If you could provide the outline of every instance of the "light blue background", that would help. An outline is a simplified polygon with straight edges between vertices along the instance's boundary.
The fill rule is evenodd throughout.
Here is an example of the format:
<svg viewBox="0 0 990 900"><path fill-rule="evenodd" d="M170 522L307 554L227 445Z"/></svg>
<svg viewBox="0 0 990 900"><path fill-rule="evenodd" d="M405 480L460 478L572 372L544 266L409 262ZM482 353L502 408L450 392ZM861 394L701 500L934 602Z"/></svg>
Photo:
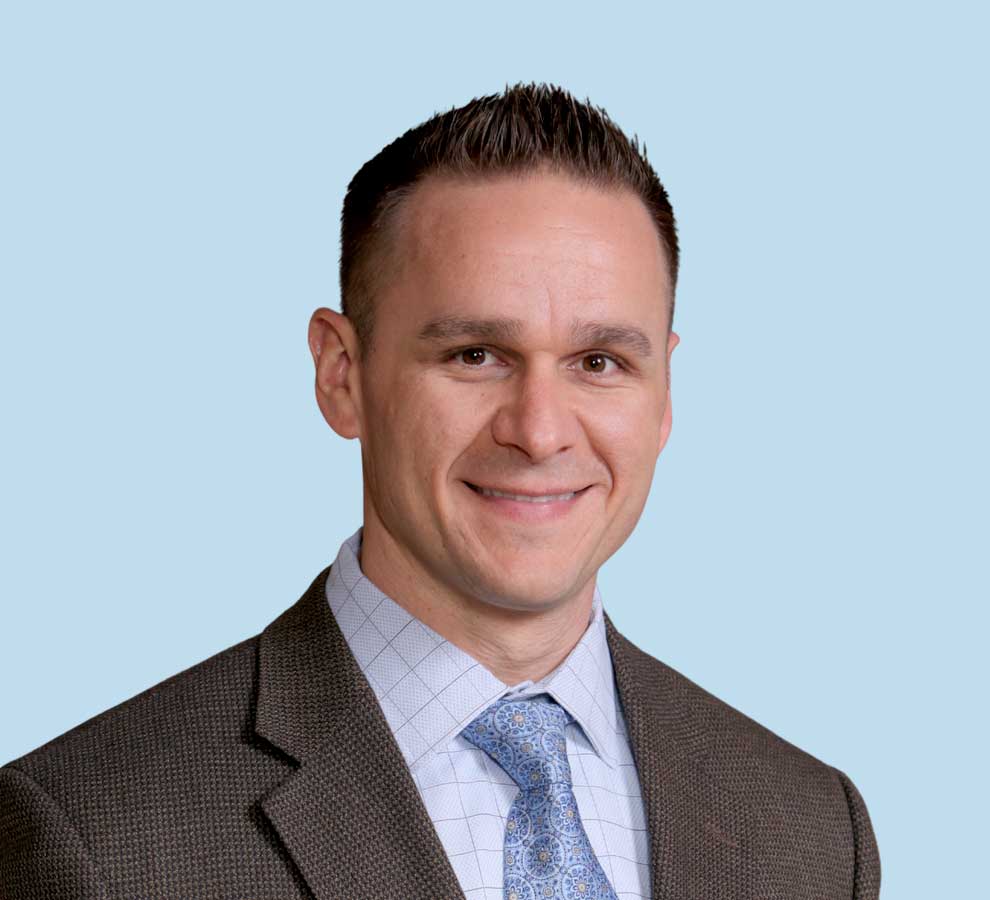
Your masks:
<svg viewBox="0 0 990 900"><path fill-rule="evenodd" d="M305 329L312 309L337 303L337 219L345 185L359 165L402 131L433 113L520 80L552 80L606 108L619 125L642 138L675 203L684 247L673 372L674 428L640 527L600 576L607 609L631 639L792 742L849 773L866 798L880 843L887 898L972 897L983 893L987 826L987 330L986 22L974 3L719 3L359 4L348 13L324 3L7 3L0 22L2 113L0 228L2 459L0 761L10 760L117 702L257 631L294 601L360 522L359 446L336 438L317 412Z"/></svg>

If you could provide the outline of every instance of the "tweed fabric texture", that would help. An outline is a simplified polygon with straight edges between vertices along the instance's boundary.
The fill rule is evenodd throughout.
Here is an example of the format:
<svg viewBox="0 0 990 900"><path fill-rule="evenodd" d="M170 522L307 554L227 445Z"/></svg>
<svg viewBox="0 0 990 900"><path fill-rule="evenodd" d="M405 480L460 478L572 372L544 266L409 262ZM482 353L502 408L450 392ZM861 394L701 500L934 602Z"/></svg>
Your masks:
<svg viewBox="0 0 990 900"><path fill-rule="evenodd" d="M0 900L111 898L115 900L292 900L431 900L464 897L373 693L364 679L325 601L326 568L299 600L255 638L249 639L113 708L0 769ZM881 874L875 839L862 798L846 776L781 739L643 652L617 632L606 615L607 632L618 689L635 755L650 829L652 892L658 900L877 900Z"/></svg>
<svg viewBox="0 0 990 900"><path fill-rule="evenodd" d="M587 629L560 665L541 679L508 686L471 656L407 612L364 576L359 563L362 529L342 543L326 582L327 601L350 649L376 695L465 896L466 900L503 900L503 852L507 816L519 790L512 780L489 756L461 735L464 726L501 697L520 699L547 693L574 718L565 729L574 795L591 845L619 900L644 900L651 896L649 878L649 839L639 780L617 694L600 593L595 590Z"/></svg>
<svg viewBox="0 0 990 900"><path fill-rule="evenodd" d="M493 704L464 729L465 738L482 749L511 776L519 790L507 817L504 845L504 900L537 900L548 897L564 900L616 900L616 896L592 847L580 815L574 794L564 728L573 718L547 694L521 700L504 698Z"/></svg>

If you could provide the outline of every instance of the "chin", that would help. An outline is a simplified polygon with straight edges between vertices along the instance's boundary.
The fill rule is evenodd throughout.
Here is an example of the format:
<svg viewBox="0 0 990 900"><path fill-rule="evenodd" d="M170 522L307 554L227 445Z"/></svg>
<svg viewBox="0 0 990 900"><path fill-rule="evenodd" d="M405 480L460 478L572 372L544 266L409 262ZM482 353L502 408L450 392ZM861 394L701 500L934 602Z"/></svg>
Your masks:
<svg viewBox="0 0 990 900"><path fill-rule="evenodd" d="M586 582L581 580L576 572L566 573L557 568L544 567L541 571L535 571L527 577L508 577L504 568L497 573L487 572L478 572L476 577L469 579L469 592L482 602L505 609L524 611L543 611L554 608L578 594Z"/></svg>

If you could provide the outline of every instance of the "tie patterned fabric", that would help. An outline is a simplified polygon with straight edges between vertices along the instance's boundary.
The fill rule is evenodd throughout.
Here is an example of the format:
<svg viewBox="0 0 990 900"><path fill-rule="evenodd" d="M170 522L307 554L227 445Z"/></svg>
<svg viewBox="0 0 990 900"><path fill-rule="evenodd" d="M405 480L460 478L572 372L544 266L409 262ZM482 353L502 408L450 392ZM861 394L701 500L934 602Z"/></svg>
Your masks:
<svg viewBox="0 0 990 900"><path fill-rule="evenodd" d="M521 700L501 699L487 709L462 731L464 738L487 753L521 788L507 816L504 847L504 900L616 900L616 896L592 848L580 817L573 792L564 729L574 719L546 693Z"/></svg>

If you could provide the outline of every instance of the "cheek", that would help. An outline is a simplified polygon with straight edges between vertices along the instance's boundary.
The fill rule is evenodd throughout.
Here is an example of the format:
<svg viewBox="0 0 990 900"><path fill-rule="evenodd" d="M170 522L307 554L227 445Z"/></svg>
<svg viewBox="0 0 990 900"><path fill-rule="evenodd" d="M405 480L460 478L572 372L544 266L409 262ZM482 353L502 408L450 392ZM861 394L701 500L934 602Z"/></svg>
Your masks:
<svg viewBox="0 0 990 900"><path fill-rule="evenodd" d="M651 396L630 395L625 397L613 397L607 402L598 405L588 422L589 431L593 436L593 444L609 465L616 480L631 483L640 480L651 481L660 441L663 410L663 400Z"/></svg>
<svg viewBox="0 0 990 900"><path fill-rule="evenodd" d="M478 439L479 431L484 429L486 401L483 391L456 391L454 386L442 380L423 377L409 380L393 388L382 407L388 421L383 427L387 434L384 452L389 455L390 468L401 471L406 481L416 479L416 490L429 490L444 483L453 462Z"/></svg>

